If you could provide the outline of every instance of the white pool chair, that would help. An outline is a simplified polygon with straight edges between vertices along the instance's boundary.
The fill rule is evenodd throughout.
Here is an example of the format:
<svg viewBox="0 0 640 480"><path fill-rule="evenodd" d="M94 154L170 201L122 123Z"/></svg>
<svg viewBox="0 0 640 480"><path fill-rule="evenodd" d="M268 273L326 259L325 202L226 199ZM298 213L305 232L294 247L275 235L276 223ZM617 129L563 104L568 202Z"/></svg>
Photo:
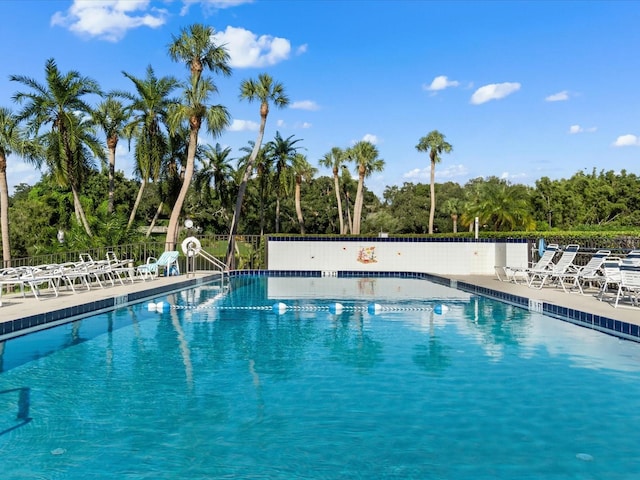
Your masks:
<svg viewBox="0 0 640 480"><path fill-rule="evenodd" d="M584 295L584 287L587 285L592 285L596 284L600 286L604 277L602 269L603 264L610 254L610 250L598 250L591 258L588 263L581 267L575 272L557 274L551 276L559 281L560 285L565 292L577 289L580 294ZM567 283L569 283L569 290L567 290Z"/></svg>
<svg viewBox="0 0 640 480"><path fill-rule="evenodd" d="M573 263L579 249L579 245L571 244L565 247L560 258L557 263L551 263L547 268L537 271L529 272L529 277L528 286L531 287L541 289L546 283L552 279L557 279L558 275L575 272L579 269Z"/></svg>
<svg viewBox="0 0 640 480"><path fill-rule="evenodd" d="M495 267L496 275L500 281L506 281L514 283L528 284L530 275L536 272L542 271L546 271L553 262L556 252L559 251L559 244L549 244L538 261L530 267L523 268L507 266Z"/></svg>
<svg viewBox="0 0 640 480"><path fill-rule="evenodd" d="M620 298L628 297L632 306L640 306L639 300L640 298L640 266L632 263L623 261L620 266L620 274L621 276L614 306L617 309Z"/></svg>

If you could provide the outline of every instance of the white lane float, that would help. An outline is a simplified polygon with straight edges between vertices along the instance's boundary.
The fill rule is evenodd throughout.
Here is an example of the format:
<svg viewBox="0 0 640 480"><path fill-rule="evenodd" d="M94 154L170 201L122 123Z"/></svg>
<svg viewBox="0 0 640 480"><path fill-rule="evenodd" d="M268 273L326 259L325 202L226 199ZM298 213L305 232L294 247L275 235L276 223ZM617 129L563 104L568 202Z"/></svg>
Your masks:
<svg viewBox="0 0 640 480"><path fill-rule="evenodd" d="M334 303L330 304L328 308L330 313L335 314L337 315L342 313L344 309L343 305L340 303L335 302L337 303Z"/></svg>
<svg viewBox="0 0 640 480"><path fill-rule="evenodd" d="M449 310L449 307L447 305L439 304L434 307L434 313L441 315L445 313Z"/></svg>
<svg viewBox="0 0 640 480"><path fill-rule="evenodd" d="M288 308L286 304L282 302L278 302L274 304L273 303L272 309L275 313L279 314L283 314L287 311L287 307Z"/></svg>

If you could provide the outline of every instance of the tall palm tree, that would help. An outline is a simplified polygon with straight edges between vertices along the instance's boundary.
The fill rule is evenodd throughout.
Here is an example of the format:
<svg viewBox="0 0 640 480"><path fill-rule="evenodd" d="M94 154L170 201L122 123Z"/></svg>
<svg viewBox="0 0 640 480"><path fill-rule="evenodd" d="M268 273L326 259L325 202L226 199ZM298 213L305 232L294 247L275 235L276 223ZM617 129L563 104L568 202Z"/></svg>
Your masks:
<svg viewBox="0 0 640 480"><path fill-rule="evenodd" d="M134 174L140 179L141 183L128 221L127 228L132 226L146 186L149 181L158 181L163 161L169 149L167 136L165 132L169 106L177 101L170 97L171 93L179 86L179 82L172 76L157 77L152 67L148 65L145 78L138 78L126 72L122 74L133 83L136 93L132 94L128 92L117 92L113 93L128 100L127 110L130 116L130 121L124 126L124 132L130 143L133 138L135 142L134 157L135 161Z"/></svg>
<svg viewBox="0 0 640 480"><path fill-rule="evenodd" d="M222 206L228 206L229 204L231 189L233 182L233 168L230 163L231 147L224 148L217 142L215 146L209 145L203 146L201 162L204 163L202 167L195 175L194 182L194 186L207 202L213 197L211 190L212 184L214 188L215 194Z"/></svg>
<svg viewBox="0 0 640 480"><path fill-rule="evenodd" d="M255 170L258 183L259 210L260 226L260 235L264 235L265 221L265 206L267 202L267 198L270 193L273 180L272 176L273 162L273 158L267 154L267 149L264 145L259 151L253 164ZM236 175L243 176L250 159L255 143L256 142L250 140L247 145L239 149L247 154L238 160L238 167Z"/></svg>
<svg viewBox="0 0 640 480"><path fill-rule="evenodd" d="M292 169L295 179L295 207L298 220L300 227L300 233L305 235L305 229L301 204L301 185L303 181L310 181L318 170L312 166L304 155L297 153L292 160Z"/></svg>
<svg viewBox="0 0 640 480"><path fill-rule="evenodd" d="M260 101L260 116L261 120L257 138L245 168L244 174L240 184L230 231L226 260L227 265L230 269L234 268L235 237L240 216L244 194L246 190L248 181L251 177L254 163L261 149L265 126L269 111L269 102L271 102L278 108L284 108L290 103L285 91L283 84L276 82L267 74L260 74L257 81L252 79L244 80L241 84L241 88L240 98L249 102Z"/></svg>
<svg viewBox="0 0 640 480"><path fill-rule="evenodd" d="M277 130L274 140L269 142L266 146L267 155L273 159L274 169L274 180L276 195L275 228L275 233L279 233L280 229L280 205L282 197L287 195L287 186L285 170L289 169L299 147L294 146L302 139L292 140L294 134L284 139Z"/></svg>
<svg viewBox="0 0 640 480"><path fill-rule="evenodd" d="M80 190L87 168L92 167L91 153L101 160L105 158L103 149L94 134L92 123L85 119L91 117L92 109L84 98L89 95L103 95L97 82L72 70L65 74L61 73L54 59L48 59L45 64L45 85L29 77L18 75L11 75L10 80L20 83L29 88L28 92L17 92L13 97L14 101L24 105L17 118L25 120L30 133L37 136L42 127L49 126L49 131L42 137L45 144L46 160L49 167L61 186L69 187L72 192L76 218L83 226L88 236L93 236L80 200Z"/></svg>
<svg viewBox="0 0 640 480"><path fill-rule="evenodd" d="M40 158L33 149L33 144L26 141L25 134L19 127L17 119L11 110L0 106L0 231L1 231L3 267L5 268L9 267L11 262L10 231L9 216L8 212L9 202L8 185L6 172L7 170L7 158L14 153L21 156L39 167L41 162Z"/></svg>
<svg viewBox="0 0 640 480"><path fill-rule="evenodd" d="M355 162L358 174L358 183L354 205L353 222L353 227L352 234L360 234L361 219L363 204L363 195L364 179L368 177L374 172L382 171L384 168L384 160L378 158L379 153L377 147L370 142L366 141L359 141L346 151L346 155L351 161Z"/></svg>
<svg viewBox="0 0 640 480"><path fill-rule="evenodd" d="M108 180L109 184L108 203L108 213L112 213L114 209L114 183L116 154L116 150L120 135L123 133L125 125L129 117L123 104L110 94L106 99L97 106L93 113L94 122L101 128L105 135L106 139L107 148L109 152L109 161Z"/></svg>
<svg viewBox="0 0 640 480"><path fill-rule="evenodd" d="M169 56L173 61L185 63L190 72L190 81L185 86L184 97L185 103L177 104L171 109L169 123L172 129L176 129L183 122L189 122L189 143L187 160L182 187L173 207L169 222L165 245L168 250L173 250L177 242L179 220L184 202L194 174L198 135L204 121L207 131L216 138L230 122L230 115L223 105L207 105L210 96L218 91L216 85L208 78L201 76L205 67L211 71L228 77L232 73L229 64L230 57L224 46L216 45L212 40L215 31L212 27L199 24L194 24L182 30L178 37L174 36L169 48Z"/></svg>
<svg viewBox="0 0 640 480"><path fill-rule="evenodd" d="M436 163L441 162L441 153L450 153L453 147L449 143L445 141L445 136L437 130L433 130L425 136L420 138L416 148L419 152L429 152L431 165L430 176L430 201L429 234L433 234L433 224L434 220L436 203L435 198L435 167Z"/></svg>
<svg viewBox="0 0 640 480"><path fill-rule="evenodd" d="M319 161L320 165L327 168L331 167L334 181L334 190L336 198L339 218L340 234L345 234L346 232L343 214L339 183L339 170L345 160L344 151L338 147L333 147L330 152L326 153Z"/></svg>

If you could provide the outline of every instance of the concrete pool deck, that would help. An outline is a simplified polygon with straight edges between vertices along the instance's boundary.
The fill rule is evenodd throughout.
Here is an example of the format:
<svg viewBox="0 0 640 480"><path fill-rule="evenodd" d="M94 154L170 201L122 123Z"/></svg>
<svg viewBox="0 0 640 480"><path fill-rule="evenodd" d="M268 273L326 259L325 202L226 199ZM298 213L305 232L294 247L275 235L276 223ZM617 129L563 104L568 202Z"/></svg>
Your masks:
<svg viewBox="0 0 640 480"><path fill-rule="evenodd" d="M62 289L56 298L51 291L44 291L40 301L28 292L24 298L19 294L2 294L0 310L0 335L10 333L17 329L28 328L28 325L19 326L17 320L41 317L49 317L41 323L49 323L53 319L61 323L66 316L85 315L98 311L103 303L105 309L128 302L143 301L181 289L219 278L219 274L211 272L199 272L195 274L159 278L146 281L137 280L133 283L118 284L114 286L94 287L90 290L81 290L75 293L69 290ZM530 288L525 285L501 282L494 276L446 276L437 275L437 279L455 284L461 289L518 304L525 307L533 301L545 306L545 313L561 317L567 312L589 314L589 322L593 321L591 316L604 319L636 326L634 337L638 337L637 331L640 324L640 308L631 306L628 302L621 302L618 308L614 308L615 294L601 301L594 296L598 292L592 291L585 295L565 292L555 287L545 287L541 289ZM13 321L16 325L10 330L3 328L5 323ZM604 330L615 329L607 324ZM580 319L577 323L590 324ZM31 319L29 325L36 325Z"/></svg>

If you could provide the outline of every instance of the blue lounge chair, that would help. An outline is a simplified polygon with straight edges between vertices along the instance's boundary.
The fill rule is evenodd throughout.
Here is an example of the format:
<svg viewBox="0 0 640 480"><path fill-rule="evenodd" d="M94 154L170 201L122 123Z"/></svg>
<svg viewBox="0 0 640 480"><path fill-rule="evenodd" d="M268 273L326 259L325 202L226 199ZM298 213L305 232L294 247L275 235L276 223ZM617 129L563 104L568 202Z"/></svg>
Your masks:
<svg viewBox="0 0 640 480"><path fill-rule="evenodd" d="M171 274L179 274L178 257L180 252L176 251L165 251L159 258L153 257L149 257L146 263L138 266L135 272L145 280L149 278L150 279L157 278L162 271L165 276Z"/></svg>

